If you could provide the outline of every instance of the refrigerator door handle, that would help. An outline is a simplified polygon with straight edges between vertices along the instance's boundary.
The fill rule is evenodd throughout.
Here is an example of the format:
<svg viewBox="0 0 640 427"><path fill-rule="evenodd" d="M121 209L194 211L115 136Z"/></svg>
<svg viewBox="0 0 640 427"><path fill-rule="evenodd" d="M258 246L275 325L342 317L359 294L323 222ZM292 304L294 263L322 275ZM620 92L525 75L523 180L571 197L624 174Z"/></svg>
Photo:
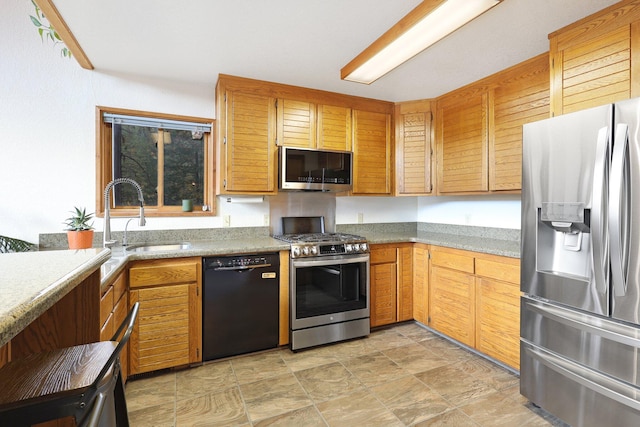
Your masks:
<svg viewBox="0 0 640 427"><path fill-rule="evenodd" d="M629 260L630 184L629 145L628 124L618 124L615 131L613 152L611 165L610 188L610 200L608 218L611 241L610 245L611 263L611 278L615 296L625 296L627 289L627 275Z"/></svg>
<svg viewBox="0 0 640 427"><path fill-rule="evenodd" d="M603 294L607 292L609 277L609 261L608 257L609 249L609 241L607 227L607 212L606 207L608 203L607 193L608 187L610 140L608 127L602 127L598 133L594 170L592 200L591 216L592 252L591 250L595 287L596 291Z"/></svg>

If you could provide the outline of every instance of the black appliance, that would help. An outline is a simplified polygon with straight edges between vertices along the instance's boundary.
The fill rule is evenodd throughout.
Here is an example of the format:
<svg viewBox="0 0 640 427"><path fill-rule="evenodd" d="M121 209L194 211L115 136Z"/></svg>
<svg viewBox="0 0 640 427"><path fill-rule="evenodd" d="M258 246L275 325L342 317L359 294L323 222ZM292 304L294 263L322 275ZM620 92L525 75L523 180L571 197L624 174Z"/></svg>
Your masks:
<svg viewBox="0 0 640 427"><path fill-rule="evenodd" d="M278 347L279 341L279 255L275 253L203 258L203 360L210 360Z"/></svg>

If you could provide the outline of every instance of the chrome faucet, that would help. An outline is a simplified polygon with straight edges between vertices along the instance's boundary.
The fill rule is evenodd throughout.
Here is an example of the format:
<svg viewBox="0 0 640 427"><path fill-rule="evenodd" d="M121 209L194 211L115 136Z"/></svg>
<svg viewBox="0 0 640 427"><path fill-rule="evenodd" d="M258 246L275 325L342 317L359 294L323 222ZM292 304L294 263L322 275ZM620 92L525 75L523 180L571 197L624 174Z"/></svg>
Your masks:
<svg viewBox="0 0 640 427"><path fill-rule="evenodd" d="M140 203L139 214L139 225L143 227L146 223L144 212L144 199L141 186L135 181L129 178L117 178L108 183L104 191L104 204L105 208L104 221L103 242L103 246L106 247L114 246L118 241L111 239L110 216L110 201L109 195L111 190L116 184L127 183L135 187L138 193L138 199Z"/></svg>

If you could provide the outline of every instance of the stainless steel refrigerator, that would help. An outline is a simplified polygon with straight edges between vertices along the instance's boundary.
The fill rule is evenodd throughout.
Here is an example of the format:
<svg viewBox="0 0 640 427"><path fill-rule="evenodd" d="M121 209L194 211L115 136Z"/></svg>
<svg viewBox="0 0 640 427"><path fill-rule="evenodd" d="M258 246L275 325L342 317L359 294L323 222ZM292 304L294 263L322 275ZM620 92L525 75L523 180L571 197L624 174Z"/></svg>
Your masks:
<svg viewBox="0 0 640 427"><path fill-rule="evenodd" d="M640 426L640 120L640 100L633 99L527 124L523 128L522 235L521 274L521 393L535 404L573 426Z"/></svg>

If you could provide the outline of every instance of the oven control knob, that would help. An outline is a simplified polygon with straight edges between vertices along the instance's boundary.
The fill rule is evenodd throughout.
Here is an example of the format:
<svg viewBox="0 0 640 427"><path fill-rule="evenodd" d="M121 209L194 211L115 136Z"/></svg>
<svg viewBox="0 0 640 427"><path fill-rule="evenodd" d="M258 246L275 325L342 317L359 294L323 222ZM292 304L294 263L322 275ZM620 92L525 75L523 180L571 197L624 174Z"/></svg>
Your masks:
<svg viewBox="0 0 640 427"><path fill-rule="evenodd" d="M318 254L318 250L316 246L312 246L310 250L311 254L314 255L314 256Z"/></svg>
<svg viewBox="0 0 640 427"><path fill-rule="evenodd" d="M351 244L346 244L345 246L345 250L347 253L351 253L354 249L353 245Z"/></svg>
<svg viewBox="0 0 640 427"><path fill-rule="evenodd" d="M368 250L368 246L367 243L362 243L360 246L362 251L365 252Z"/></svg>
<svg viewBox="0 0 640 427"><path fill-rule="evenodd" d="M296 246L295 245L292 249L292 253L294 257L296 257L300 256L300 248Z"/></svg>
<svg viewBox="0 0 640 427"><path fill-rule="evenodd" d="M303 247L302 251L303 255L307 256L308 254L309 256L309 247L305 246L306 247Z"/></svg>

